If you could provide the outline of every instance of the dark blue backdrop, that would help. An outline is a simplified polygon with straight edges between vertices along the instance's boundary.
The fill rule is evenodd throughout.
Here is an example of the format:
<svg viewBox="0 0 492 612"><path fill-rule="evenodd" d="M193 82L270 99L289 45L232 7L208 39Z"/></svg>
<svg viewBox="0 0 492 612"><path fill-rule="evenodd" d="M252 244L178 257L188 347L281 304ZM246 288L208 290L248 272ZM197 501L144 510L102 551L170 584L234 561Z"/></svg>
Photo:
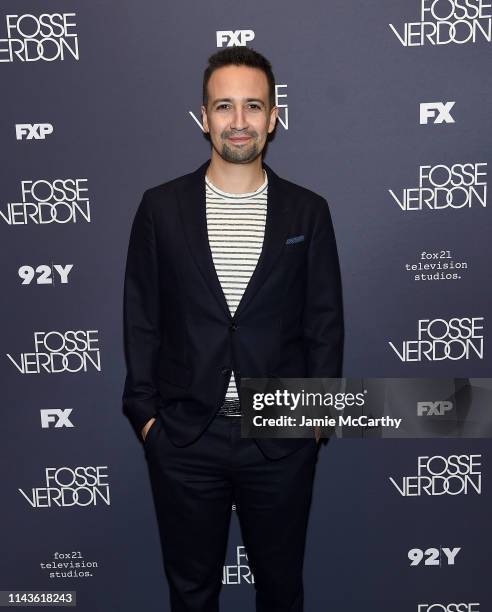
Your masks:
<svg viewBox="0 0 492 612"><path fill-rule="evenodd" d="M4 0L0 16L0 71L2 87L0 232L3 250L1 319L3 400L0 481L2 493L0 589L76 590L80 611L167 610L167 594L144 455L120 410L124 370L122 342L122 283L130 225L142 193L147 188L193 170L209 157L209 146L200 129L201 80L207 57L221 45L245 43L269 57L276 74L280 121L265 161L280 175L322 194L329 201L338 242L343 279L346 326L345 376L485 377L490 375L488 328L492 302L489 278L491 219L486 187L491 135L490 5L474 0L464 12L451 1L384 0L366 3L343 1L297 3L159 2L46 2ZM333 440L320 451L305 563L306 610L428 612L450 612L449 603L462 603L461 612L490 610L490 443L486 440ZM483 318L483 355L457 359L402 361L389 344L418 339L418 320ZM388 479L415 475L418 456L481 455L483 486L480 494L401 496ZM241 574L241 583L223 585L223 610L252 610L254 593L245 569L226 568L230 583ZM232 522L227 566L247 565L235 517ZM75 336L77 355L55 364L48 349L70 350ZM71 484L76 467L79 498L61 497L60 486ZM450 565L444 549L461 548ZM84 576L52 576L69 570L89 573ZM420 560L411 567L409 553Z"/></svg>

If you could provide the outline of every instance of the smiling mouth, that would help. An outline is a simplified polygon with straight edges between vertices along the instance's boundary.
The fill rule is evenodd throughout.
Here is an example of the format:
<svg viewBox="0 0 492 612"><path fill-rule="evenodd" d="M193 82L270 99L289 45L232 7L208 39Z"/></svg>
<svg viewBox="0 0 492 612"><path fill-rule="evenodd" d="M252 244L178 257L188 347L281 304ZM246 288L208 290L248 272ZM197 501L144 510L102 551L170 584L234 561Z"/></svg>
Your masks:
<svg viewBox="0 0 492 612"><path fill-rule="evenodd" d="M245 142L251 138L251 137L247 136L249 137L230 137L229 139L230 141L240 143Z"/></svg>

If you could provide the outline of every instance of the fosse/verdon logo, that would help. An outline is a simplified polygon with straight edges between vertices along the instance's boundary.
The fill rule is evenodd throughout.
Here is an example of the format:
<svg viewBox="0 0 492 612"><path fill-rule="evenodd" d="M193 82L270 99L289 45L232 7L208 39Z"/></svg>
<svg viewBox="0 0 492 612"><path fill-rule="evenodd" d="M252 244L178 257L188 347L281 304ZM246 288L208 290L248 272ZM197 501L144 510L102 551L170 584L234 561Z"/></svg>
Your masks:
<svg viewBox="0 0 492 612"><path fill-rule="evenodd" d="M52 123L38 123L34 124L16 124L15 126L16 140L42 140L46 139L46 136L53 133L54 129Z"/></svg>
<svg viewBox="0 0 492 612"><path fill-rule="evenodd" d="M276 84L275 89L275 103L278 109L277 121L288 131L289 125L288 104L284 104L279 101L280 98L287 98L287 93L280 94L278 89L282 87L286 88L288 84Z"/></svg>
<svg viewBox="0 0 492 612"><path fill-rule="evenodd" d="M58 60L63 62L68 56L78 61L79 57L78 37L76 31L75 13L56 13L50 14L44 13L40 15L27 14L21 15L10 14L5 16L6 22L5 32L7 37L0 39L0 62L10 62L19 61L23 62L46 61L50 62Z"/></svg>
<svg viewBox="0 0 492 612"><path fill-rule="evenodd" d="M82 178L73 179L37 180L22 180L20 188L21 194L21 201L7 203L5 212L0 209L0 218L9 225L26 225L31 223L41 225L56 223L60 224L75 223L80 220L91 222L90 206L87 183L88 179Z"/></svg>
<svg viewBox="0 0 492 612"><path fill-rule="evenodd" d="M73 428L74 426L69 417L72 411L72 408L62 409L57 409L41 409L40 412L41 423L41 427L45 429L54 427L55 428L65 428L63 427Z"/></svg>
<svg viewBox="0 0 492 612"><path fill-rule="evenodd" d="M216 31L216 43L219 48L223 47L242 46L246 46L248 42L249 42L255 38L255 34L253 30L237 30L233 31Z"/></svg>
<svg viewBox="0 0 492 612"><path fill-rule="evenodd" d="M390 188L388 190L394 201L402 211L414 211L426 209L434 210L470 208L474 206L487 207L487 162L470 162L466 163L458 163L448 166L444 164L428 165L419 166L418 187L405 188L398 194Z"/></svg>
<svg viewBox="0 0 492 612"><path fill-rule="evenodd" d="M86 372L91 368L101 372L101 360L98 335L98 330L71 330L63 332L54 331L46 332L34 332L34 352L22 353L16 359L9 354L5 354L20 374L32 374L47 373L54 374L66 372Z"/></svg>
<svg viewBox="0 0 492 612"><path fill-rule="evenodd" d="M484 317L466 317L460 318L454 317L448 320L439 318L433 319L420 319L417 323L417 340L406 340L402 342L401 348L397 348L390 340L388 343L401 362L440 361L448 359L456 361L461 360L466 360L474 358L483 359L484 351Z"/></svg>
<svg viewBox="0 0 492 612"><path fill-rule="evenodd" d="M421 102L419 108L419 121L421 125L425 125L430 122L434 124L449 123L455 123L454 119L451 115L451 109L455 105L455 101L449 101L447 102Z"/></svg>
<svg viewBox="0 0 492 612"><path fill-rule="evenodd" d="M417 605L417 612L480 612L480 604L475 602L473 603L449 603L445 604L441 603L421 603Z"/></svg>
<svg viewBox="0 0 492 612"><path fill-rule="evenodd" d="M86 506L94 506L101 502L110 506L110 494L107 470L109 466L79 466L74 468L68 467L45 467L45 487L33 487L28 494L22 488L17 489L27 501L31 507L36 508Z"/></svg>
<svg viewBox="0 0 492 612"><path fill-rule="evenodd" d="M236 546L236 563L233 565L224 565L223 572L222 584L242 584L240 583L254 584L254 577L248 564L248 558L244 546Z"/></svg>
<svg viewBox="0 0 492 612"><path fill-rule="evenodd" d="M492 23L492 17L490 0L420 0L420 21L406 22L400 30L392 24L387 24L403 47L430 45L437 45L474 43L481 39L491 43Z"/></svg>
<svg viewBox="0 0 492 612"><path fill-rule="evenodd" d="M29 265L21 265L18 270L18 275L22 280L21 285L25 285L28 286L32 284L53 286L58 283L63 284L68 284L69 278L69 274L73 268L73 264L69 264L63 265L51 263L52 264L39 265L34 267Z"/></svg>
<svg viewBox="0 0 492 612"><path fill-rule="evenodd" d="M389 481L393 484L398 493L403 497L419 496L466 495L473 493L480 495L482 490L481 454L469 454L471 455L427 456L417 456L417 475L401 477L401 482L397 482L393 477L389 477Z"/></svg>

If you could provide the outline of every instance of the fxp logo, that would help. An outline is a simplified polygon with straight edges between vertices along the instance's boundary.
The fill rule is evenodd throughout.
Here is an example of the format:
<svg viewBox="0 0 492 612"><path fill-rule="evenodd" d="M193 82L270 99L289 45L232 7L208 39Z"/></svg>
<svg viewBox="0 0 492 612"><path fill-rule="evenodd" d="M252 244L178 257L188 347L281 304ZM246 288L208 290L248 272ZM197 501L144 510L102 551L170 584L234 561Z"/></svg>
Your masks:
<svg viewBox="0 0 492 612"><path fill-rule="evenodd" d="M37 124L15 124L16 140L29 140L33 139L40 140L44 140L46 136L53 133L53 125L49 123L41 123Z"/></svg>
<svg viewBox="0 0 492 612"><path fill-rule="evenodd" d="M254 30L237 30L233 31L216 31L216 39L217 47L220 48L226 46L226 47L239 46L246 46L248 42L254 39L255 35Z"/></svg>
<svg viewBox="0 0 492 612"><path fill-rule="evenodd" d="M448 412L453 411L453 406L452 402L445 400L447 401L423 401L417 403L417 412L418 416L444 416Z"/></svg>

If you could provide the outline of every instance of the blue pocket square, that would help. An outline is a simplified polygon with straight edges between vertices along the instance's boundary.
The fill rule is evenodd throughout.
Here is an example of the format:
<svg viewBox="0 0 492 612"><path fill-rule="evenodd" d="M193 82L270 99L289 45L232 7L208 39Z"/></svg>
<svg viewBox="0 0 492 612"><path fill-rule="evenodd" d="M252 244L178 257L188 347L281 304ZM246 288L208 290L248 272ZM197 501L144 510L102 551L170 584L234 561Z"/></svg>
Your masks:
<svg viewBox="0 0 492 612"><path fill-rule="evenodd" d="M304 240L304 235L297 235L299 236L294 236L287 239L285 244L289 245L290 244L294 244L300 242Z"/></svg>

